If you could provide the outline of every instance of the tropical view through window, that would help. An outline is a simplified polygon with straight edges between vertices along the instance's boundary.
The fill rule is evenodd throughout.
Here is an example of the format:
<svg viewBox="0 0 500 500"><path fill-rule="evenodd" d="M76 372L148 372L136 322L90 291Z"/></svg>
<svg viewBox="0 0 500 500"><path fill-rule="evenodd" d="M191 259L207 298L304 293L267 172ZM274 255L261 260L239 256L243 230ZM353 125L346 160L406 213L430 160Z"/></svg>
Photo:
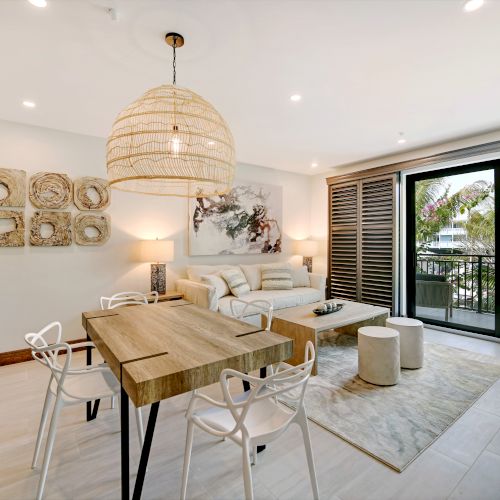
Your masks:
<svg viewBox="0 0 500 500"><path fill-rule="evenodd" d="M494 194L494 169L475 172L420 180L415 183L415 234L417 258L415 300L416 316L460 325L495 331L495 217Z"/></svg>

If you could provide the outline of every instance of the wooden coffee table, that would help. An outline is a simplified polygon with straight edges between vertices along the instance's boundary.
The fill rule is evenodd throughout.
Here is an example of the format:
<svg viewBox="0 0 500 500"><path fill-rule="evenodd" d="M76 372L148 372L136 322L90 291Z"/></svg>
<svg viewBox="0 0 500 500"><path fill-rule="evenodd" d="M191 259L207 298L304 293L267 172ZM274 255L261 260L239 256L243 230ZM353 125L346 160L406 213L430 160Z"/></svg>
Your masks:
<svg viewBox="0 0 500 500"><path fill-rule="evenodd" d="M328 332L333 330L337 333L344 333L356 335L358 328L362 326L372 325L385 326L385 320L391 311L387 308L343 300L333 300L338 304L343 304L343 309L337 312L317 317L312 311L319 303L308 304L275 311L271 325L271 330L279 334L294 339L294 351L293 356L287 362L294 365L304 363L304 354L307 341L312 341L317 353L317 343L318 337L322 337L322 331L326 337ZM317 374L317 357L312 372L313 376ZM266 320L263 316L263 325Z"/></svg>

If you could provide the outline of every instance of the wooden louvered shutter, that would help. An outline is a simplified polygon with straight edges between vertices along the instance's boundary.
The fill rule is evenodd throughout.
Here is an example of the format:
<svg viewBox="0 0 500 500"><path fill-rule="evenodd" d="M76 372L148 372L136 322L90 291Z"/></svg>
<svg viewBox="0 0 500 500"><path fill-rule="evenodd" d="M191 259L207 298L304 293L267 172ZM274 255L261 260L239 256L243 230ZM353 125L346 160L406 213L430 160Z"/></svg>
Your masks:
<svg viewBox="0 0 500 500"><path fill-rule="evenodd" d="M329 282L330 296L352 300L357 300L358 278L358 255L357 251L358 225L358 182L337 186L330 186L330 239L331 243L330 250L330 278Z"/></svg>
<svg viewBox="0 0 500 500"><path fill-rule="evenodd" d="M331 297L347 299L391 308L394 312L394 289L396 281L395 251L396 185L396 174L369 178L340 184L329 185L330 217L329 293Z"/></svg>
<svg viewBox="0 0 500 500"><path fill-rule="evenodd" d="M393 174L385 177L362 179L361 184L361 253L360 257L361 277L361 302L393 308L394 272L394 229L395 207L395 178Z"/></svg>

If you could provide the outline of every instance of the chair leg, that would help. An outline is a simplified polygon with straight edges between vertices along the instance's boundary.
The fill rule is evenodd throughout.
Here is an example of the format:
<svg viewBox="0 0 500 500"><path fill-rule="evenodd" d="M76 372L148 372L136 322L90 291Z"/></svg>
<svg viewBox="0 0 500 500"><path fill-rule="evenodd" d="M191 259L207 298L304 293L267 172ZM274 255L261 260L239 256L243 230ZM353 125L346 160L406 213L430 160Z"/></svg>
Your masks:
<svg viewBox="0 0 500 500"><path fill-rule="evenodd" d="M36 500L40 500L42 499L47 476L50 461L56 434L57 426L59 415L62 405L58 396L55 403L51 419L44 456L42 468L39 481L37 494L36 496Z"/></svg>
<svg viewBox="0 0 500 500"><path fill-rule="evenodd" d="M50 390L50 381L47 389L40 422L36 443L35 449L31 466L33 469L36 468L39 455L40 451L47 420L50 404L53 398L53 394Z"/></svg>
<svg viewBox="0 0 500 500"><path fill-rule="evenodd" d="M254 465L254 467L257 463L257 458L258 460L257 453L257 446L254 446L252 452L252 465Z"/></svg>
<svg viewBox="0 0 500 500"><path fill-rule="evenodd" d="M307 417L303 409L302 409L299 416L298 421L302 432L306 454L310 476L311 483L313 491L314 499L317 500L319 499L319 493L315 468L313 457L309 430L308 426Z"/></svg>
<svg viewBox="0 0 500 500"><path fill-rule="evenodd" d="M190 421L188 421L187 430L185 450L183 472L182 481L181 500L185 500L186 496L189 470L191 456L192 450L193 438L194 424Z"/></svg>
<svg viewBox="0 0 500 500"><path fill-rule="evenodd" d="M142 413L140 408L135 408L135 412L137 428L138 432L139 443L141 448L142 449L144 442L144 430L143 426Z"/></svg>
<svg viewBox="0 0 500 500"><path fill-rule="evenodd" d="M254 496L253 495L252 476L251 472L250 453L250 445L248 439L243 438L242 443L243 465L244 486L245 490L245 496L246 500L253 500Z"/></svg>
<svg viewBox="0 0 500 500"><path fill-rule="evenodd" d="M113 397L115 396L111 397L111 409L114 409L115 407L115 397Z"/></svg>

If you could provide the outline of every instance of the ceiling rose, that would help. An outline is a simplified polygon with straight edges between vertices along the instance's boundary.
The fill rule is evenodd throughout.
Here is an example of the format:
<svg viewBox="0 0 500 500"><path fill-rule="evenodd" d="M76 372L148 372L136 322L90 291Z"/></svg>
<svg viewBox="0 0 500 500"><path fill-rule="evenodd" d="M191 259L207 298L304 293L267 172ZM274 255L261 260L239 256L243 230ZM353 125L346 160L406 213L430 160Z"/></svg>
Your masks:
<svg viewBox="0 0 500 500"><path fill-rule="evenodd" d="M166 196L205 197L226 193L231 189L235 171L235 152L232 134L224 119L210 103L194 92L176 85L176 49L184 46L184 38L176 33L166 33L166 43L173 47L173 84L160 86L149 90L142 96L124 109L115 120L107 144L107 160L108 180L111 186L119 190Z"/></svg>

